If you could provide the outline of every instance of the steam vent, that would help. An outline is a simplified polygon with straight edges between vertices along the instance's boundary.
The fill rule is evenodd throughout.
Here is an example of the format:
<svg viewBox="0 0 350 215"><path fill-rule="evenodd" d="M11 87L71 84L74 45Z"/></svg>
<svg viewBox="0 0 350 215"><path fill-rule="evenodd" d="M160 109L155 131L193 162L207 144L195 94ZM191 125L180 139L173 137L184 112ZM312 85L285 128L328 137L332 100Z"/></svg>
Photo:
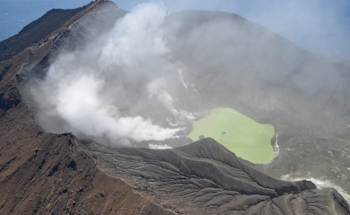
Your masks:
<svg viewBox="0 0 350 215"><path fill-rule="evenodd" d="M350 134L349 130L350 118L350 61L313 53L258 24L232 13L194 10L171 12L161 3L143 3L128 11L120 8L112 1L98 0L76 9L53 9L25 27L17 34L0 43L0 214L142 214L157 215L188 214L208 215L217 214L260 215L329 214L350 215Z"/></svg>

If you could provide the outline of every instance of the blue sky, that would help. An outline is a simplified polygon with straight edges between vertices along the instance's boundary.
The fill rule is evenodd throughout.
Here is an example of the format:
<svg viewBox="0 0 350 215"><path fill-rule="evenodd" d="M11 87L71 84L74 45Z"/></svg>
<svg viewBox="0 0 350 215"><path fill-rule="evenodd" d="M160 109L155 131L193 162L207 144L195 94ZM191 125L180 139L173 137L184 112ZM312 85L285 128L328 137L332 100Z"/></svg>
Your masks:
<svg viewBox="0 0 350 215"><path fill-rule="evenodd" d="M233 12L262 25L303 47L315 53L324 54L336 54L344 58L350 58L350 0L164 0L159 2L163 2L166 7L169 11L194 10L207 10ZM89 0L47 0L43 1L35 0L0 0L0 41L19 32L27 24L43 15L47 11L53 8L75 8L86 4L90 2ZM140 0L114 0L120 8L130 10L139 3L148 2Z"/></svg>

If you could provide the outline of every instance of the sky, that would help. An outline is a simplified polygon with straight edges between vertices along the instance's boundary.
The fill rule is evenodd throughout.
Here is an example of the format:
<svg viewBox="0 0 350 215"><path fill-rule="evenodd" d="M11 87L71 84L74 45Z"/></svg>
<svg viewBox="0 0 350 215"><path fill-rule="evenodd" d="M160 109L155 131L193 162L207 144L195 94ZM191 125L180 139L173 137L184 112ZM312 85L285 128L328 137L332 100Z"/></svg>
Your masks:
<svg viewBox="0 0 350 215"><path fill-rule="evenodd" d="M185 10L201 10L222 11L235 13L266 27L272 31L286 38L308 50L322 55L333 54L337 55L343 58L350 58L350 0L235 0L164 0L162 1L156 1L164 4L169 12ZM47 11L53 8L64 8L62 9L74 8L88 4L91 0L47 0L43 1L35 0L0 0L0 40L3 40L19 32L23 27L41 16ZM138 0L113 0L122 9L130 10L138 4L150 1Z"/></svg>

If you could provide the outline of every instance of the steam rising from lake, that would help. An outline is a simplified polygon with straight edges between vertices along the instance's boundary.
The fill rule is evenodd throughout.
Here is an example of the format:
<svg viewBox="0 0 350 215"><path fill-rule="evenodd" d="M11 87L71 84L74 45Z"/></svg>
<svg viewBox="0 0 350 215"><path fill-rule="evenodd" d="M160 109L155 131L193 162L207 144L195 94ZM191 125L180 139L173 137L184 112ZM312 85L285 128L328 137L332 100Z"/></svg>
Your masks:
<svg viewBox="0 0 350 215"><path fill-rule="evenodd" d="M46 131L58 133L65 132L72 132L80 138L91 138L99 142L128 145L130 141L135 142L154 140L160 141L177 137L187 121L193 120L196 115L191 113L210 106L229 107L241 103L253 109L261 115L270 115L273 111L299 110L299 103L288 101L284 95L299 93L308 96L315 96L325 87L337 86L338 74L335 64L328 63L333 59L319 58L262 27L234 14L219 12L187 11L168 14L163 5L149 3L140 5L122 18L109 30L96 27L100 23L89 20L79 30L72 28L73 38L82 35L87 38L86 44L71 48L60 47L54 56L44 79L32 84L31 93L35 100L36 116L40 124ZM107 10L98 12L108 19ZM90 35L85 32L95 31ZM278 86L285 86L276 90ZM80 33L74 34L74 30Z"/></svg>
<svg viewBox="0 0 350 215"><path fill-rule="evenodd" d="M178 113L172 106L172 98L165 88L167 84L165 79L159 78L173 73L177 75L179 69L168 60L169 51L164 39L164 32L161 27L167 14L166 10L162 5L150 3L138 6L130 13L116 23L113 29L94 40L85 47L69 52L62 52L51 65L45 78L36 87L31 89L32 94L39 107L38 118L42 125L47 128L51 127L53 131L71 131L79 136L108 141L115 144L129 145L129 140L139 141L156 140L160 141L171 138L176 138L176 133L182 128L165 128L153 123L151 119L132 114L132 110L151 102L151 99L157 99L167 107L174 115Z"/></svg>

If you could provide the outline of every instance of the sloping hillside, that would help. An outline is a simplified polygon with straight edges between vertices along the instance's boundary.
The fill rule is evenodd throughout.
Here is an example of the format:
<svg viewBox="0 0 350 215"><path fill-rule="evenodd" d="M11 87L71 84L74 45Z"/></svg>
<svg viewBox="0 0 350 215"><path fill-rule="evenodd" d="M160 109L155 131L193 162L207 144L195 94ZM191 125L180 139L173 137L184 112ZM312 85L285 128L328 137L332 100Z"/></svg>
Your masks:
<svg viewBox="0 0 350 215"><path fill-rule="evenodd" d="M350 208L344 198L334 189L326 189L318 190L312 182L306 181L288 182L275 179L257 170L211 139L206 139L171 150L154 150L142 148L113 148L88 140L80 140L70 133L61 134L47 133L37 124L31 103L25 101L25 88L18 89L32 75L41 77L45 75L45 69L50 63L50 57L54 57L58 47L67 45L72 48L87 41L82 38L93 20L100 24L102 30L111 26L113 22L106 23L103 15L97 9L105 4L110 8L111 2L97 1L92 3L59 27L10 59L0 63L0 193L6 194L0 196L0 213L9 214L185 214L338 214L350 214ZM196 104L206 106L217 99L218 104L228 97L219 97L220 94L209 94L211 87L208 77L200 79L198 73L194 73L193 81L202 95L210 95L214 99ZM280 114L270 115L259 112L247 103L250 108L247 112L261 120L266 114L269 121ZM277 163L266 167L273 169L273 165L280 165L278 170L289 164L292 158L286 156L285 164ZM272 121L282 131L283 125L293 129L294 121L281 125ZM126 12L113 7L119 12L115 19L122 17ZM229 104L239 108L244 103L234 102ZM181 53L174 56L179 57L187 57ZM184 40L184 48L188 41ZM289 142L281 142L288 146ZM212 86L219 83L215 81Z"/></svg>
<svg viewBox="0 0 350 215"><path fill-rule="evenodd" d="M94 160L78 148L75 137L70 134L59 135L46 133L33 121L33 114L23 102L17 88L16 73L27 65L40 60L53 48L53 39L60 36L69 23L54 29L54 33L39 39L45 41L42 46L35 44L36 48L26 49L16 56L0 64L1 77L0 86L0 190L2 194L0 198L0 214L7 214L92 214L168 214L168 212L133 191L132 187L123 181L108 176L97 168ZM82 18L102 2L95 2L86 9L76 15ZM77 17L72 23L78 19Z"/></svg>
<svg viewBox="0 0 350 215"><path fill-rule="evenodd" d="M71 18L80 12L84 10L87 6L81 8L64 10L60 9L53 9L49 11L43 16L37 20L34 21L22 29L18 34L0 42L0 61L8 59L17 54L24 49L40 41L40 40L59 28Z"/></svg>

